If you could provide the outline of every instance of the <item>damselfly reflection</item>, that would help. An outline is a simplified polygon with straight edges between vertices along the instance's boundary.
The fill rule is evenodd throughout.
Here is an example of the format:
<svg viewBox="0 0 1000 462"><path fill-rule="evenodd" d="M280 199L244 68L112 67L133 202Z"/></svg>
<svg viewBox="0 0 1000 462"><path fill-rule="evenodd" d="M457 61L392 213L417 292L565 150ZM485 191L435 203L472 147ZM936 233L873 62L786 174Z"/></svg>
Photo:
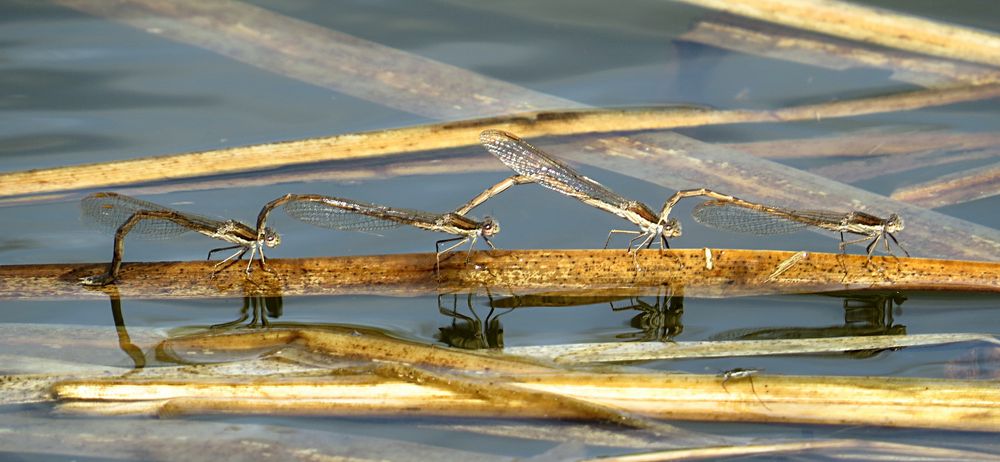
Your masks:
<svg viewBox="0 0 1000 462"><path fill-rule="evenodd" d="M669 294L665 296L657 295L651 304L638 297L629 297L630 305L620 305L616 307L614 302L610 303L613 311L636 310L640 312L632 317L629 322L630 326L639 331L619 334L615 338L638 341L670 341L683 331L682 319L684 296Z"/></svg>
<svg viewBox="0 0 1000 462"><path fill-rule="evenodd" d="M661 248L669 247L667 239L682 235L680 224L675 220L666 220L664 216L659 216L643 203L627 199L593 180L577 172L569 166L512 134L497 130L485 130L480 135L481 144L492 154L518 174L491 187L455 212L464 214L494 196L516 184L535 183L568 196L573 197L587 204L628 220L639 227L638 231L612 229L605 243L605 249L614 234L621 233L637 235L629 242L629 250L652 246L653 241L659 238Z"/></svg>
<svg viewBox="0 0 1000 462"><path fill-rule="evenodd" d="M512 308L496 315L496 309L492 303L485 319L480 319L474 308L473 301L473 294L469 293L466 302L471 317L460 313L458 309L458 294L453 294L452 306L449 310L442 302L443 295L438 295L438 304L439 312L452 319L449 326L439 327L439 331L434 338L450 346L465 349L476 349L503 348L504 344L503 338L504 332L499 317L513 310Z"/></svg>
<svg viewBox="0 0 1000 462"><path fill-rule="evenodd" d="M269 318L279 318L283 313L283 297L279 296L263 297L265 296L244 296L243 302L239 317L235 320L210 326L211 329L227 329L235 327L252 328L260 327L263 328L270 326ZM249 317L250 321L243 325Z"/></svg>
<svg viewBox="0 0 1000 462"><path fill-rule="evenodd" d="M771 340L893 335L906 335L907 331L906 326L894 324L893 311L907 298L898 293L878 293L874 294L860 294L843 296L844 324L822 327L763 327L727 330L708 337L714 341L755 340ZM883 350L849 351L850 356L861 358L873 356Z"/></svg>
<svg viewBox="0 0 1000 462"><path fill-rule="evenodd" d="M903 219L896 214L892 214L886 219L858 211L840 212L821 210L796 210L771 206L747 201L706 189L679 191L664 205L664 213L669 214L670 209L681 199L686 197L705 196L715 199L701 203L691 212L695 220L704 225L730 231L763 235L771 235L792 233L811 226L840 233L841 239L839 246L840 252L845 252L848 245L871 240L865 249L869 259L881 240L887 253L892 254L889 244L890 238L906 256L910 256L893 234L904 229ZM863 237L845 242L844 233L862 236Z"/></svg>
<svg viewBox="0 0 1000 462"><path fill-rule="evenodd" d="M880 326L889 327L894 326L894 312L901 309L901 304L907 300L906 296L899 292L890 293L856 294L843 295L842 306L844 310L845 324L857 326Z"/></svg>
<svg viewBox="0 0 1000 462"><path fill-rule="evenodd" d="M150 239L167 239L192 231L234 244L233 246L214 249L208 252L208 258L216 251L239 249L215 266L214 275L242 258L247 252L251 252L246 270L248 274L255 255L259 254L262 268L264 264L264 247L274 247L280 244L280 236L269 228L255 230L235 220L223 221L174 210L154 203L111 192L99 192L87 196L80 201L85 220L107 231L114 231L115 237L113 256L107 273L79 279L82 284L97 286L107 285L115 281L120 270L124 253L124 239L131 233Z"/></svg>
<svg viewBox="0 0 1000 462"><path fill-rule="evenodd" d="M667 295L657 294L650 303L650 297L622 295L621 291L611 291L605 294L600 291L580 292L554 292L518 295L491 300L491 308L530 308L585 307L591 305L609 305L614 312L633 311L638 312L629 319L629 325L638 331L617 334L616 338L631 341L669 341L683 331L682 321L684 298L679 287L666 288Z"/></svg>
<svg viewBox="0 0 1000 462"><path fill-rule="evenodd" d="M127 329L121 303L121 297L116 287L113 286L107 291L110 302L114 322L118 339L119 348L129 357L133 364L133 370L136 371L143 369L147 363L144 351L138 346L133 343Z"/></svg>
<svg viewBox="0 0 1000 462"><path fill-rule="evenodd" d="M264 230L267 218L271 211L279 206L283 206L286 213L292 217L309 224L333 229L355 231L375 231L394 228L403 225L409 225L417 228L457 235L455 238L436 241L437 266L440 266L440 255L470 241L469 254L474 247L476 242L480 237L491 249L496 249L489 238L499 233L500 227L498 222L487 216L482 222L457 213L436 214L418 210L397 208L328 196L312 194L287 194L266 204L259 213L257 223L258 229ZM445 249L441 251L441 244L456 242Z"/></svg>

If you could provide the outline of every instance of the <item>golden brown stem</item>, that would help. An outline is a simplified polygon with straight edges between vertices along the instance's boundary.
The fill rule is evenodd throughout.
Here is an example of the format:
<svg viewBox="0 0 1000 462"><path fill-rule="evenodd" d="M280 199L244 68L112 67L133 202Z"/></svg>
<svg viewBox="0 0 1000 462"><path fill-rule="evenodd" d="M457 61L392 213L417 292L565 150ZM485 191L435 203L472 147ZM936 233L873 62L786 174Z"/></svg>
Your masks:
<svg viewBox="0 0 1000 462"><path fill-rule="evenodd" d="M794 293L857 289L1000 291L1000 264L993 262L884 257L876 256L869 262L865 256L814 252L768 284L763 284L780 264L796 252L713 249L713 269L706 269L704 249L640 250L635 256L643 271L636 272L633 256L617 250L502 250L473 252L467 265L464 256L442 255L439 277L434 277L435 253L267 260L269 272L254 272L248 281L242 271L224 271L209 280L212 263L203 261L123 264L118 289L123 297L147 297L151 294L170 298L353 294L430 295L451 291L479 291L486 287L497 291L523 294L548 291L605 291L618 288L627 296L638 292L655 294L667 280L694 296L728 296L742 294ZM76 279L97 269L99 264L0 265L0 298L78 298L103 297L103 292L80 286Z"/></svg>

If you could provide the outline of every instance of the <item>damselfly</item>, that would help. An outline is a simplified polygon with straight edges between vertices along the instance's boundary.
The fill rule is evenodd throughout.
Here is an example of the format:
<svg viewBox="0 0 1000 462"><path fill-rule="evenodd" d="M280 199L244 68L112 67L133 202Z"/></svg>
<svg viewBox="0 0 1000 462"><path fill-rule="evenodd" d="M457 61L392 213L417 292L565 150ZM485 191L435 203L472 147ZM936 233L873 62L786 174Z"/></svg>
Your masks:
<svg viewBox="0 0 1000 462"><path fill-rule="evenodd" d="M437 269L440 265L440 255L470 241L469 251L470 255L478 239L482 238L491 248L496 249L489 238L499 233L500 227L498 222L489 217L478 221L458 213L436 214L418 210L395 208L329 196L312 194L288 194L267 203L259 213L257 223L258 229L263 229L270 212L279 206L283 206L286 213L294 218L312 225L340 230L359 231L376 231L407 225L426 230L442 232L459 236L454 238L436 241ZM441 244L458 241L442 251Z"/></svg>
<svg viewBox="0 0 1000 462"><path fill-rule="evenodd" d="M643 203L627 199L593 180L580 174L570 167L512 134L498 130L485 130L480 135L481 144L492 154L517 173L488 189L455 212L464 214L492 197L517 184L536 183L632 222L639 227L638 231L611 229L605 244L606 248L613 234L620 233L637 235L629 243L629 251L648 246L659 236L661 248L670 248L666 239L681 236L681 225L675 220L665 220L663 216L659 216Z"/></svg>
<svg viewBox="0 0 1000 462"><path fill-rule="evenodd" d="M695 220L708 226L731 231L767 235L791 233L810 226L841 233L839 248L842 252L846 250L846 246L872 239L865 249L870 259L878 243L882 240L886 252L891 254L888 240L892 240L908 257L909 254L892 233L904 229L903 219L894 213L885 219L859 211L839 212L820 210L795 210L776 207L755 203L707 190L680 191L675 197L685 194L710 196L716 199L700 203L692 212ZM858 239L845 241L844 233L864 236Z"/></svg>
<svg viewBox="0 0 1000 462"><path fill-rule="evenodd" d="M150 202L111 192L99 192L87 196L80 201L84 219L107 231L114 231L115 237L113 256L108 272L104 274L81 278L81 284L100 286L114 282L118 275L123 260L125 238L130 232L148 239L167 239L192 231L234 244L233 246L214 249L209 252L208 257L217 251L238 249L236 252L216 265L216 273L244 256L248 250L252 252L245 272L249 273L254 256L259 253L262 266L264 262L263 247L274 247L280 244L280 236L269 228L263 228L259 232L238 221L230 220L223 221L175 210Z"/></svg>

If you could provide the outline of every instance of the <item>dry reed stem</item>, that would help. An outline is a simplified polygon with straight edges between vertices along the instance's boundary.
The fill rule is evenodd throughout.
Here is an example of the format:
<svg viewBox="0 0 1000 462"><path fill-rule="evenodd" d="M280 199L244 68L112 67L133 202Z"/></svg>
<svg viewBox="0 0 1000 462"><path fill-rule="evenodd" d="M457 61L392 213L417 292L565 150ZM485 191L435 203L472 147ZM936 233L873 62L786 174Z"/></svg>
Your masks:
<svg viewBox="0 0 1000 462"><path fill-rule="evenodd" d="M711 421L742 421L911 427L1000 432L1000 391L992 382L882 377L834 377L754 375L752 390L748 379L732 380L723 389L720 376L711 375L667 374L567 374L496 376L491 381L534 391L558 395L651 418ZM342 378L321 379L314 377L304 380L253 378L208 379L196 382L178 382L150 380L88 380L63 382L52 387L56 398L65 401L83 401L90 411L99 410L103 401L145 401L145 407L138 404L130 409L177 415L210 413L344 415L369 415L405 413L412 415L453 415L534 418L603 418L570 406L555 409L537 406L532 399L500 401L454 393L449 385L416 383L366 376L360 379ZM65 412L75 408L62 406Z"/></svg>
<svg viewBox="0 0 1000 462"><path fill-rule="evenodd" d="M982 149L1000 145L1000 135L992 133L970 133L943 131L931 131L888 133L872 130L824 137L789 139L753 142L720 144L725 147L767 159L786 159L842 157L881 158L871 172L845 171L846 167L839 167L836 175L881 174L885 168L906 168L912 163L899 159L889 161L897 155L922 155L933 152L939 154L943 151L970 152L956 155L966 159L976 159L989 154ZM422 159L399 159L394 156L371 162L354 161L346 165L322 166L302 172L288 173L270 173L221 179L191 180L163 185L127 187L115 189L120 193L134 196L164 194L173 192L260 186L288 183L372 181L412 175L464 174L478 172L505 172L510 171L500 163L483 161L488 155L484 152L462 157L444 154ZM65 193L0 199L0 207L81 199L82 193ZM827 172L821 168L809 171L822 175ZM854 168L861 164L849 166Z"/></svg>
<svg viewBox="0 0 1000 462"><path fill-rule="evenodd" d="M958 59L1000 67L1000 37L992 33L897 13L887 10L862 6L846 2L830 0L682 0L687 3L738 15L858 41L950 59Z"/></svg>
<svg viewBox="0 0 1000 462"><path fill-rule="evenodd" d="M647 130L722 124L812 120L916 109L1000 96L1000 84L956 87L908 92L884 96L806 105L769 111L733 110L710 110L680 107L546 111L350 134L207 151L16 172L0 173L0 181L5 185L0 198L90 188L103 188L148 182L252 171L320 162L373 159L409 153L478 145L478 135L483 129L492 128L510 131L526 138L543 136Z"/></svg>
<svg viewBox="0 0 1000 462"><path fill-rule="evenodd" d="M796 442L739 445L720 447L673 449L588 459L584 462L647 462L716 459L770 455L801 454L805 456L823 456L827 458L844 460L854 458L862 460L874 459L875 455L903 457L929 461L938 460L995 460L995 455L983 452L919 445L865 440L843 439L815 440ZM849 456L856 453L854 457Z"/></svg>
<svg viewBox="0 0 1000 462"><path fill-rule="evenodd" d="M457 394L472 397L502 407L516 405L529 408L544 415L565 415L619 425L625 427L645 430L659 437L668 438L686 437L689 441L694 434L665 423L659 422L634 413L561 394L548 392L544 390L532 390L489 377L473 377L445 372L435 372L395 362L379 365L377 374L386 378L403 378L412 383L448 390ZM717 437L709 440L726 440Z"/></svg>
<svg viewBox="0 0 1000 462"><path fill-rule="evenodd" d="M723 357L805 354L813 354L873 350L882 350L966 342L985 342L1000 345L1000 341L988 334L939 334L885 335L819 338L692 342L622 342L509 347L504 350L505 354L512 357L521 357L569 365L608 362L618 363L624 362Z"/></svg>
<svg viewBox="0 0 1000 462"><path fill-rule="evenodd" d="M769 159L784 159L846 157L870 157L908 155L928 151L971 151L992 148L1000 145L1000 134L990 132L972 133L937 130L925 131L889 132L870 130L821 137L721 144L726 147Z"/></svg>
<svg viewBox="0 0 1000 462"><path fill-rule="evenodd" d="M987 149L959 152L931 152L915 153L906 157L892 156L861 160L849 161L811 169L809 171L831 179L851 183L924 168L980 160L1000 158L1000 149L992 147ZM986 197L996 193L996 185L990 185L989 179L984 179L981 169L972 169L947 176L951 181L940 178L933 180L937 193L942 196L941 201L932 207L926 201L901 200L909 204L934 208L967 201L978 194ZM980 185L987 187L982 190L973 189ZM973 183L972 188L965 183ZM900 201L899 197L890 196Z"/></svg>
<svg viewBox="0 0 1000 462"><path fill-rule="evenodd" d="M800 32L756 22L737 24L726 21L700 22L691 30L680 36L680 39L752 55L801 63L824 68L840 70L859 67L892 70L891 78L925 87L934 87L962 82L970 84L996 83L1000 78L1000 72L992 68L927 57L861 45L820 36L807 35Z"/></svg>
<svg viewBox="0 0 1000 462"><path fill-rule="evenodd" d="M780 263L795 252L714 249L715 268L707 270L703 249L674 249L665 251L647 250L638 253L639 273L632 258L622 250L507 250L473 252L467 265L462 253L443 260L438 277L434 273L435 257L434 253L288 259L268 259L268 272L257 270L247 280L240 268L232 268L211 278L213 263L203 261L124 264L117 288L122 297L157 298L214 298L219 297L366 294L407 296L491 289L496 292L528 293L549 291L622 289L622 294L653 293L668 286L701 297L887 288L895 290L960 290L998 292L998 263L914 258L874 257L869 263L864 256L810 252L809 258L795 265L769 283L763 284ZM77 278L103 272L107 264L51 264L0 266L0 299L47 299L107 297L114 288L87 288L79 284Z"/></svg>
<svg viewBox="0 0 1000 462"><path fill-rule="evenodd" d="M891 198L927 207L933 208L991 197L1000 194L1000 162L990 165L959 172L919 184L909 185L898 189L891 194Z"/></svg>
<svg viewBox="0 0 1000 462"><path fill-rule="evenodd" d="M268 330L202 334L164 340L157 350L184 363L184 358L171 352L194 352L203 357L231 356L234 351L301 350L324 360L329 364L300 374L269 374L262 370L236 369L228 376L215 376L199 370L169 372L165 378L156 369L126 378L75 379L53 385L53 395L62 402L60 412L111 415L151 414L169 416L213 413L315 415L431 415L530 418L571 418L615 422L664 434L676 434L675 429L648 422L645 418L877 425L1000 431L1000 390L984 381L864 377L808 377L756 375L750 379L733 379L723 388L720 376L659 373L640 374L584 373L559 370L492 353L478 353L418 344L377 335L315 328L278 328ZM374 365L362 375L344 375L357 368L339 371L347 359ZM315 373L327 367L327 374Z"/></svg>
<svg viewBox="0 0 1000 462"><path fill-rule="evenodd" d="M187 180L175 183L116 188L115 192L132 196L165 194L173 192L266 186L289 183L377 181L396 177L423 175L465 174L479 172L505 172L510 171L502 164L482 161L489 155L483 151L482 155L459 157L445 153L428 158L412 159L389 157L380 160L347 162L343 165L332 165L314 164L307 171L266 173L218 179L214 178ZM87 195L79 191L54 194L12 197L0 200L0 207L77 200Z"/></svg>

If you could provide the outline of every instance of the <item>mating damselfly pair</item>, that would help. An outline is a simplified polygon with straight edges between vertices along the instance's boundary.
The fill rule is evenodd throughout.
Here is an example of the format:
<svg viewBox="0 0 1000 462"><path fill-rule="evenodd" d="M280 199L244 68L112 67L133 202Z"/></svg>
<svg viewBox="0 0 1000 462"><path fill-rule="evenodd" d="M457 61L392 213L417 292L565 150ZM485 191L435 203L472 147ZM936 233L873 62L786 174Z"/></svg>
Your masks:
<svg viewBox="0 0 1000 462"><path fill-rule="evenodd" d="M219 220L175 210L146 201L115 193L103 192L89 195L81 201L84 218L108 230L115 229L115 241L112 261L107 273L80 279L84 285L104 285L114 282L119 274L124 253L124 239L131 232L150 239L170 238L191 231L228 242L235 245L209 250L208 259L217 251L237 249L234 253L216 265L214 273L224 269L250 252L250 257L245 271L249 275L254 256L258 254L261 265L265 265L264 247L277 247L281 241L280 235L265 225L270 212L280 206L291 216L307 223L335 229L359 231L375 231L405 225L453 234L459 237L437 241L438 256L471 240L470 251L479 237L493 247L489 237L499 232L499 224L488 217L481 221L453 213L435 214L418 210L395 208L329 196L287 194L266 204L259 213L256 229L235 220ZM440 244L458 241L442 251Z"/></svg>
<svg viewBox="0 0 1000 462"><path fill-rule="evenodd" d="M105 285L117 279L124 254L124 239L130 232L149 238L169 238L191 231L228 242L234 245L211 250L209 256L218 251L236 249L234 253L215 266L217 273L251 252L246 270L249 274L255 255L265 265L264 249L278 246L281 241L279 234L265 225L270 213L279 206L292 217L316 226L351 231L375 231L406 225L457 236L436 242L437 268L442 254L470 241L469 253L480 238L491 248L495 248L490 238L499 233L499 223L490 217L480 220L467 216L469 212L489 199L517 184L536 183L632 222L639 230L611 230L605 242L605 249L615 234L632 234L627 251L635 252L658 241L661 248L669 248L668 239L681 236L681 224L669 213L681 199L701 196L713 199L697 206L692 213L697 222L717 228L760 234L781 234L812 227L841 232L840 250L844 251L847 245L870 240L866 250L869 260L881 240L890 255L889 238L908 255L892 234L903 229L903 220L894 214L885 219L857 211L844 213L815 210L793 210L748 201L707 189L680 190L668 199L658 213L641 202L628 199L576 171L570 166L510 133L486 129L479 137L484 148L516 173L484 191L452 212L436 213L387 206L317 194L288 194L268 202L259 212L255 228L234 220L220 220L184 212L116 193L104 192L88 195L81 203L85 219L115 233L113 258L107 273L81 279L85 285ZM845 233L863 236L850 242L843 239ZM442 251L441 244L451 244Z"/></svg>

